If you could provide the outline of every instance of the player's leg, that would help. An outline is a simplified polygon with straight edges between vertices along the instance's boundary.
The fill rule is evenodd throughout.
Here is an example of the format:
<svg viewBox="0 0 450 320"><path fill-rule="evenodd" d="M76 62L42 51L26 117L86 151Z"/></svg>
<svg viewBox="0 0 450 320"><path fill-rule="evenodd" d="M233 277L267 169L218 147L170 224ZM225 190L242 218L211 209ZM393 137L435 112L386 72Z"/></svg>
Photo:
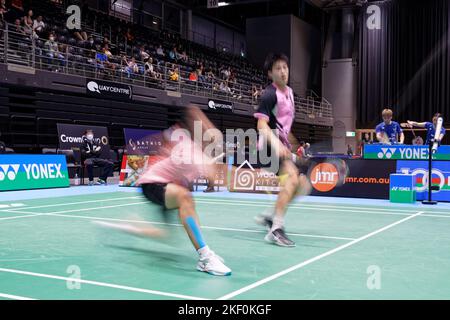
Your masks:
<svg viewBox="0 0 450 320"><path fill-rule="evenodd" d="M285 246L290 247L295 246L295 243L287 237L284 231L284 219L286 214L287 208L289 204L295 196L299 187L300 183L298 169L292 161L288 160L284 160L281 165L280 175L281 183L281 189L276 201L275 206L272 226L265 238L265 240L276 244L280 246Z"/></svg>
<svg viewBox="0 0 450 320"><path fill-rule="evenodd" d="M198 215L196 214L194 201L188 189L178 185L170 183L166 186L165 197L165 207L168 209L178 209L179 213L179 217L189 237L199 256L199 261L197 267L198 271L203 271L215 275L231 275L231 270L223 264L223 259L212 251L208 246L205 241L201 231Z"/></svg>

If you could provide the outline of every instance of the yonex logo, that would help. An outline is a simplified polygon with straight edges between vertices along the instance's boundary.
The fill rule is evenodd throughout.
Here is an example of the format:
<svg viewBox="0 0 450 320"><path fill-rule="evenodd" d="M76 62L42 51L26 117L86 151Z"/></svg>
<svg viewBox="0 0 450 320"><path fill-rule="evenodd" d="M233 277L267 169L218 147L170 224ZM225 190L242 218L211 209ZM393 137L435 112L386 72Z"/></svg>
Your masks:
<svg viewBox="0 0 450 320"><path fill-rule="evenodd" d="M12 164L10 165L0 165L0 181L2 181L6 179L7 178L12 181L16 179L17 173L20 167L20 164Z"/></svg>
<svg viewBox="0 0 450 320"><path fill-rule="evenodd" d="M388 159L391 159L395 152L396 152L396 148L381 148L381 150L377 155L379 159L383 159L384 157Z"/></svg>
<svg viewBox="0 0 450 320"><path fill-rule="evenodd" d="M208 103L209 108L214 109L216 109L214 101L210 100Z"/></svg>

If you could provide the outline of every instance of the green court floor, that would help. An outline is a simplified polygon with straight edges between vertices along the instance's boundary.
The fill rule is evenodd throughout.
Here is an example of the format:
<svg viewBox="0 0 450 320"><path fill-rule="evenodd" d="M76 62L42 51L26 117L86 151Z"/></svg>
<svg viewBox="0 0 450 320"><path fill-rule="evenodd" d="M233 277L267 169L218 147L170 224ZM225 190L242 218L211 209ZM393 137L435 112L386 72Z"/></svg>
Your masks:
<svg viewBox="0 0 450 320"><path fill-rule="evenodd" d="M443 209L398 207L367 205L337 204L326 202L297 203L290 207L286 223L288 232L297 244L296 248L282 248L264 242L265 229L254 224L253 218L271 203L266 200L196 196L197 207L206 241L212 249L223 257L234 273L229 277L216 277L196 271L197 256L175 215L171 221L164 223L156 207L148 202L138 193L115 192L88 195L5 202L0 202L0 299L286 299L450 299L450 213ZM164 241L134 237L102 228L93 223L94 220L152 223L168 231L171 235Z"/></svg>

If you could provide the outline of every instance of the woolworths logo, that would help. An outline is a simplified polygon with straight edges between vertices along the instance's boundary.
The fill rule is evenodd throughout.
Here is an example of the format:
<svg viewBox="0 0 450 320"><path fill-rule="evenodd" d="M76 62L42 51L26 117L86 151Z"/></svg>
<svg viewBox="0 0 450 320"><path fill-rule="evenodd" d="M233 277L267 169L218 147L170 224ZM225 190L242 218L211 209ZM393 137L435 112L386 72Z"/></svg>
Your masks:
<svg viewBox="0 0 450 320"><path fill-rule="evenodd" d="M26 179L29 180L48 179L52 179L65 178L61 171L61 164L9 164L7 165L0 165L0 181L4 181L6 179L13 181L15 180L17 176L21 166L26 175Z"/></svg>
<svg viewBox="0 0 450 320"><path fill-rule="evenodd" d="M389 159L392 158L392 157L396 151L396 148L381 148L381 150L378 154L378 158L381 159L385 158Z"/></svg>

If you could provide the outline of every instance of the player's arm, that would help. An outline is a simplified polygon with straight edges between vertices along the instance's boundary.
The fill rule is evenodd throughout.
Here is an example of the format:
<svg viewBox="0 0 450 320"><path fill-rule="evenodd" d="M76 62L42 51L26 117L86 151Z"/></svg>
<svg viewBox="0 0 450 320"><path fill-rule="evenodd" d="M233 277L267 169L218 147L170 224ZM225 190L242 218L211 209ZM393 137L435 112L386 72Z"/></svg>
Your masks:
<svg viewBox="0 0 450 320"><path fill-rule="evenodd" d="M380 132L376 132L376 137L379 142L384 144L388 144L389 142L389 141L386 135L383 131L378 131Z"/></svg>
<svg viewBox="0 0 450 320"><path fill-rule="evenodd" d="M402 132L399 134L400 138L399 144L400 142L400 144L404 144L405 136L403 132Z"/></svg>
<svg viewBox="0 0 450 320"><path fill-rule="evenodd" d="M415 127L425 128L426 124L426 122L418 122L407 120L407 122L410 126Z"/></svg>

